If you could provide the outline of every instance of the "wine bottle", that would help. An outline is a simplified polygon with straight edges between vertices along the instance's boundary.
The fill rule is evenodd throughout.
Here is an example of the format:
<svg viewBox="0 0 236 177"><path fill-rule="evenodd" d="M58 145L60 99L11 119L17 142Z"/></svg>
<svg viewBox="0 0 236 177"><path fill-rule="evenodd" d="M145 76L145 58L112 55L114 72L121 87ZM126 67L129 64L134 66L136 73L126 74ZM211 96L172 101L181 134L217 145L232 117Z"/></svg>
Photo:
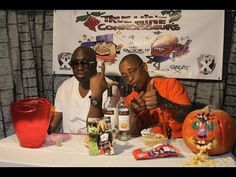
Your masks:
<svg viewBox="0 0 236 177"><path fill-rule="evenodd" d="M121 86L121 95L120 100L118 104L118 128L119 130L118 139L122 141L126 141L130 139L131 138L130 133L130 122L129 109L125 103L126 93L126 88L125 86Z"/></svg>
<svg viewBox="0 0 236 177"><path fill-rule="evenodd" d="M110 118L112 131L114 132L117 122L117 110L115 97L113 95L112 90L112 86L107 89L107 99L104 103L103 109L104 117L108 117Z"/></svg>

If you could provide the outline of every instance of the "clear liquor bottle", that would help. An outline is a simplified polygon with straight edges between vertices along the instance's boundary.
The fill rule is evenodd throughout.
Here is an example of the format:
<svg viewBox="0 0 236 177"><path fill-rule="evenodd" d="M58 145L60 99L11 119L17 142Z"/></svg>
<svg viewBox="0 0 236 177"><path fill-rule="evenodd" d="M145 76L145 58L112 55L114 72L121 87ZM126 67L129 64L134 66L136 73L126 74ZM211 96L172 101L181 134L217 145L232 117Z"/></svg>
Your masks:
<svg viewBox="0 0 236 177"><path fill-rule="evenodd" d="M121 86L121 95L120 100L118 104L118 124L119 130L118 139L122 141L126 141L130 139L131 138L130 133L130 122L129 109L126 105L125 103L126 93L126 88L125 86Z"/></svg>
<svg viewBox="0 0 236 177"><path fill-rule="evenodd" d="M104 117L110 117L112 131L115 132L117 121L117 106L115 97L113 95L112 91L112 87L109 87L107 90L107 99L104 103L103 109Z"/></svg>

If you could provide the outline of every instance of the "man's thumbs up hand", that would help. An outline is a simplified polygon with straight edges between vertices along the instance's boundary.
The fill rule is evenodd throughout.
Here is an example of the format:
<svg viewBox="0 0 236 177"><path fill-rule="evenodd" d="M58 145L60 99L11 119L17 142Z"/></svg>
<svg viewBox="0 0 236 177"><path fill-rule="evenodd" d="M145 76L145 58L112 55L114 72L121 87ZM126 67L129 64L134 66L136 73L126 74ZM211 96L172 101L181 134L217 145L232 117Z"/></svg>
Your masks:
<svg viewBox="0 0 236 177"><path fill-rule="evenodd" d="M157 97L158 93L155 87L155 81L153 77L149 82L147 87L147 91L146 92L144 98L146 105L146 106L148 109L152 109L156 108L157 104Z"/></svg>
<svg viewBox="0 0 236 177"><path fill-rule="evenodd" d="M131 105L131 110L136 112L140 112L142 110L146 108L145 101L143 100L144 92L142 91L138 96L137 98L133 98L131 99L131 103L130 107Z"/></svg>
<svg viewBox="0 0 236 177"><path fill-rule="evenodd" d="M155 81L153 77L149 82L148 84L147 91L149 91L156 90L155 85Z"/></svg>

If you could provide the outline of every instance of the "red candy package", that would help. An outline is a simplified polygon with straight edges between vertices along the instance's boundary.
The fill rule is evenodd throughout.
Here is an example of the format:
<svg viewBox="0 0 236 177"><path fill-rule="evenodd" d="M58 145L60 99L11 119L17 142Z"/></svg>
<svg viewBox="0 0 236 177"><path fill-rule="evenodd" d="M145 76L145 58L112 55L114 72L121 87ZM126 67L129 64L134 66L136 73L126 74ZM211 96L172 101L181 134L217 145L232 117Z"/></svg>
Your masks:
<svg viewBox="0 0 236 177"><path fill-rule="evenodd" d="M136 160L147 159L160 158L172 156L179 156L180 152L177 148L169 144L159 144L159 145L151 147L145 148L141 148L133 150L132 154Z"/></svg>

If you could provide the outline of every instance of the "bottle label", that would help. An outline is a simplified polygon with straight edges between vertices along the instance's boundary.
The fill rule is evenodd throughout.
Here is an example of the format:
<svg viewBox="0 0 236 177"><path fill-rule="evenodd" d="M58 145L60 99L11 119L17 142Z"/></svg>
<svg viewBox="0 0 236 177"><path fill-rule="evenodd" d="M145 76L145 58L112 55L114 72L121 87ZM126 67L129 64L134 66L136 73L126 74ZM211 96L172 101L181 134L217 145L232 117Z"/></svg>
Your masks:
<svg viewBox="0 0 236 177"><path fill-rule="evenodd" d="M104 110L104 117L110 117L112 129L115 129L116 123L116 118L117 120L116 116L117 118L116 108L110 108L106 110Z"/></svg>
<svg viewBox="0 0 236 177"><path fill-rule="evenodd" d="M127 108L120 108L118 114L121 115L129 115L129 109Z"/></svg>
<svg viewBox="0 0 236 177"><path fill-rule="evenodd" d="M129 115L119 115L119 131L129 131Z"/></svg>
<svg viewBox="0 0 236 177"><path fill-rule="evenodd" d="M119 108L119 112L126 112L130 110L127 108Z"/></svg>
<svg viewBox="0 0 236 177"><path fill-rule="evenodd" d="M114 110L112 109L108 110L104 110L104 114L109 115L113 115L114 114Z"/></svg>

